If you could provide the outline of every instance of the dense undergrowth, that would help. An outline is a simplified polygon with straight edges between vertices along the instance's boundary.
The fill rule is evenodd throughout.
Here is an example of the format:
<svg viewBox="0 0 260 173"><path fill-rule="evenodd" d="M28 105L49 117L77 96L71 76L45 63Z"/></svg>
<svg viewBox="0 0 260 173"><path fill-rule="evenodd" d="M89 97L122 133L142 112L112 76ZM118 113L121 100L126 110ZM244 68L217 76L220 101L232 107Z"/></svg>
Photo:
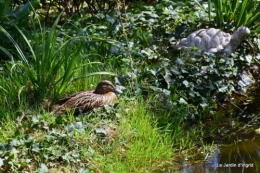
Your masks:
<svg viewBox="0 0 260 173"><path fill-rule="evenodd" d="M1 120L0 133L0 171L9 172L150 172L169 172L178 171L178 163L195 158L194 150L200 149L200 159L205 158L213 151L214 147L211 143L204 142L204 138L213 134L216 128L207 126L205 122L209 120L213 123L220 120L221 116L215 114L223 101L231 99L233 92L247 92L247 86L239 85L237 81L245 69L249 69L253 65L258 66L259 58L259 34L255 31L239 48L231 57L220 58L213 55L202 54L199 50L191 52L183 52L171 46L178 39L199 28L207 26L215 26L215 11L207 12L201 1L187 1L186 3L177 1L164 1L151 5L138 2L125 4L119 1L109 13L99 12L91 15L85 14L80 18L73 16L67 17L62 13L51 23L43 23L58 15L55 10L50 12L47 20L43 20L37 10L44 10L37 7L37 1L33 1L31 9L29 3L24 6L19 6L19 10L5 10L1 13L0 34L1 40L0 48L2 57L0 67L0 88L1 106L0 115ZM113 107L107 106L103 109L97 109L92 113L75 117L71 115L55 117L50 114L52 103L63 96L83 90L94 88L101 79L109 79L125 92L119 96L118 104ZM19 18L10 17L10 13L19 15L22 10L24 15ZM237 26L230 23L227 30L233 30ZM222 21L221 26L226 23ZM260 26L256 21L255 25Z"/></svg>

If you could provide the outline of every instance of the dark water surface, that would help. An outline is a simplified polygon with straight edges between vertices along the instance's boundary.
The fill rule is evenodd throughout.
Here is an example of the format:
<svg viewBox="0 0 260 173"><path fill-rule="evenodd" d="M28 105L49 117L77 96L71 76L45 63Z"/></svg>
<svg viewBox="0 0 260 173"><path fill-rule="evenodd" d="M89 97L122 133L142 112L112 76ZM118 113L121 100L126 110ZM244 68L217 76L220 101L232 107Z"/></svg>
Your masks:
<svg viewBox="0 0 260 173"><path fill-rule="evenodd" d="M255 173L260 172L260 135L252 131L248 133L246 129L246 131L233 133L235 135L230 135L222 140L218 140L219 144L220 144L218 148L213 155L212 155L205 161L195 164L182 164L182 172L193 173L213 173L211 172L220 173Z"/></svg>
<svg viewBox="0 0 260 173"><path fill-rule="evenodd" d="M219 114L228 115L224 117L229 117L234 116L230 119L227 119L217 126L215 123L208 124L208 126L217 127L218 133L214 136L208 137L211 139L206 139L206 143L209 144L213 142L219 146L213 155L212 155L205 161L194 164L182 164L181 172L194 173L260 173L260 104L260 83L257 83L250 91L246 96L241 95L235 96L231 104L225 105L225 108L219 111ZM258 132L255 130L258 129Z"/></svg>

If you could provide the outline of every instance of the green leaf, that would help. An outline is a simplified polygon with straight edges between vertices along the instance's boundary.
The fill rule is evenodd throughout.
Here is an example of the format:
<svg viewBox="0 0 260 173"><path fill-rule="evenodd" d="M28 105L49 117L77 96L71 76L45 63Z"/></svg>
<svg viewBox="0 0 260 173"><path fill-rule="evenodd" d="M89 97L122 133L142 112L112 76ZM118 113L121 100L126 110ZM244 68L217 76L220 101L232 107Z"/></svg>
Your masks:
<svg viewBox="0 0 260 173"><path fill-rule="evenodd" d="M227 86L223 86L220 88L218 88L218 91L223 93L227 91L228 87Z"/></svg>
<svg viewBox="0 0 260 173"><path fill-rule="evenodd" d="M2 19L4 16L8 11L10 7L11 1L12 0L1 0L0 3L0 10L1 8L0 13L0 20L4 20Z"/></svg>
<svg viewBox="0 0 260 173"><path fill-rule="evenodd" d="M212 8L212 4L211 0L208 0L208 16L209 20L211 20L211 16Z"/></svg>
<svg viewBox="0 0 260 173"><path fill-rule="evenodd" d="M184 80L183 83L187 89L189 86L189 82L186 80Z"/></svg>
<svg viewBox="0 0 260 173"><path fill-rule="evenodd" d="M251 55L247 55L246 54L245 59L248 64L250 64L253 58Z"/></svg>
<svg viewBox="0 0 260 173"><path fill-rule="evenodd" d="M0 158L0 169L4 164L4 159Z"/></svg>
<svg viewBox="0 0 260 173"><path fill-rule="evenodd" d="M39 5L40 2L37 0L33 0L35 1L30 1L28 2L24 5L20 6L13 11L11 13L17 18L23 19L23 18L27 17L29 12L38 5Z"/></svg>
<svg viewBox="0 0 260 173"><path fill-rule="evenodd" d="M184 104L187 105L188 104L185 99L181 98L180 97L179 102L180 104Z"/></svg>
<svg viewBox="0 0 260 173"><path fill-rule="evenodd" d="M49 171L48 167L43 163L41 163L40 168L38 168L39 173L48 173Z"/></svg>
<svg viewBox="0 0 260 173"><path fill-rule="evenodd" d="M56 118L55 122L58 124L65 124L63 123L67 122L67 120L66 115L60 115Z"/></svg>

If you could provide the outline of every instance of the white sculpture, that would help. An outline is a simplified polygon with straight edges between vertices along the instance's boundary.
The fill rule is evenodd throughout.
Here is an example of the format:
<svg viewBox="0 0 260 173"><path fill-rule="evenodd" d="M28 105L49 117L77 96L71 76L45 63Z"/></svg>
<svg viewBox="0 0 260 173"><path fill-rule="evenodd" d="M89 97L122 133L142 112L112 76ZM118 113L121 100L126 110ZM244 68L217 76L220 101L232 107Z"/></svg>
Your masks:
<svg viewBox="0 0 260 173"><path fill-rule="evenodd" d="M195 46L204 51L210 53L225 53L229 55L235 51L235 50L239 45L250 33L250 29L244 26L241 26L231 35L222 31L219 29L212 28L206 29L201 29L192 33L186 38L181 39L176 45L178 47L191 47Z"/></svg>

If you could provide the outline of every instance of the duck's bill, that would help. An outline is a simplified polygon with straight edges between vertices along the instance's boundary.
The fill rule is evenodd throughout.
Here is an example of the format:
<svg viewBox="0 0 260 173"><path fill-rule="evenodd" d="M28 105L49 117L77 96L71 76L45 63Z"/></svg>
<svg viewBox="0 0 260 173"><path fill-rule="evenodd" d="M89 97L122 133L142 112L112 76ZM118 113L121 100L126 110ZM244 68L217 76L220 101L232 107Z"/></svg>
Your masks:
<svg viewBox="0 0 260 173"><path fill-rule="evenodd" d="M123 93L120 89L116 88L115 87L114 92L119 94Z"/></svg>

